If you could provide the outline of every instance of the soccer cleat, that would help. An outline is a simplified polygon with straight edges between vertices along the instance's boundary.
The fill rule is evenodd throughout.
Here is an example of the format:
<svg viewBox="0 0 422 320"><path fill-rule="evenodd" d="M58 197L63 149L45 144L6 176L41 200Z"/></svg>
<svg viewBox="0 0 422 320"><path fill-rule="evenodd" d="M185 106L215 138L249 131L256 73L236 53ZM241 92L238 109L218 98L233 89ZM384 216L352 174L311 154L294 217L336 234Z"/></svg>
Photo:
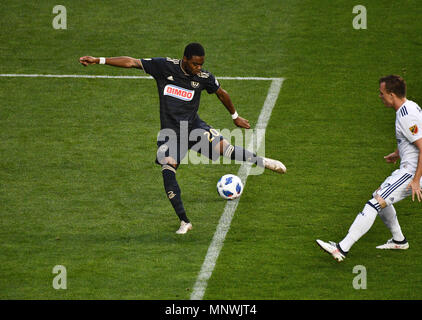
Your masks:
<svg viewBox="0 0 422 320"><path fill-rule="evenodd" d="M192 225L189 221L189 223L184 222L186 221L181 221L180 227L179 228L176 232L176 234L185 234L190 230L192 229Z"/></svg>
<svg viewBox="0 0 422 320"><path fill-rule="evenodd" d="M405 250L409 248L409 244L405 238L404 241L398 242L394 241L393 239L389 239L385 244L375 247L378 249L390 249L397 250L395 249L401 250Z"/></svg>
<svg viewBox="0 0 422 320"><path fill-rule="evenodd" d="M285 166L282 162L268 158L263 157L263 163L264 167L273 171L280 173L286 173L287 170Z"/></svg>
<svg viewBox="0 0 422 320"><path fill-rule="evenodd" d="M340 250L338 246L335 242L329 241L330 242L325 242L321 240L317 239L319 240L316 240L317 243L320 247L322 249L328 253L332 255L333 258L339 262L343 261L344 260L346 256Z"/></svg>

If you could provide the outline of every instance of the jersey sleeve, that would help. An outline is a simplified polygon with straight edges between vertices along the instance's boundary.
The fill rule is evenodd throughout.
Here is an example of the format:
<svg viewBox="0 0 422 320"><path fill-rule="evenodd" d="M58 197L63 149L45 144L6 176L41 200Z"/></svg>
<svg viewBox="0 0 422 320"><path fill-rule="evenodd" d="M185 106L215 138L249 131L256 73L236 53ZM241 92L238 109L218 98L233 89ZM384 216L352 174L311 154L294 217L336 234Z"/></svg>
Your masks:
<svg viewBox="0 0 422 320"><path fill-rule="evenodd" d="M141 59L142 66L144 71L148 74L155 78L159 78L162 74L164 69L165 59L163 58L143 58L145 59Z"/></svg>
<svg viewBox="0 0 422 320"><path fill-rule="evenodd" d="M408 140L408 141L412 143L416 141L417 140L422 138L422 118L421 116L417 116L414 114L410 114L400 119L401 121L399 122L401 131Z"/></svg>
<svg viewBox="0 0 422 320"><path fill-rule="evenodd" d="M216 92L220 87L220 85L218 81L213 74L210 73L206 83L205 88L209 94L212 94Z"/></svg>

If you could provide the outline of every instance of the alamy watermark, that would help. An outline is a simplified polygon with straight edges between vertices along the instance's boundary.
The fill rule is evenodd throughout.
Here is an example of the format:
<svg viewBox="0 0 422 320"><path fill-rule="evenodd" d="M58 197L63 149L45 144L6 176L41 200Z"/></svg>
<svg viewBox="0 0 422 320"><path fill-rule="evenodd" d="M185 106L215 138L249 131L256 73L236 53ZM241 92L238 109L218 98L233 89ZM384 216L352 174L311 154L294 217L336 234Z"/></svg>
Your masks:
<svg viewBox="0 0 422 320"><path fill-rule="evenodd" d="M67 29L67 11L65 6L61 5L56 5L55 7L54 5L52 12L53 14L57 14L54 18L52 22L52 24L53 28L57 30L60 29Z"/></svg>
<svg viewBox="0 0 422 320"><path fill-rule="evenodd" d="M358 274L354 277L353 282L353 288L357 290L363 289L367 289L367 271L365 266L361 265L356 265L355 267L354 265L353 272L354 274Z"/></svg>
<svg viewBox="0 0 422 320"><path fill-rule="evenodd" d="M52 272L53 274L57 274L53 279L52 285L54 289L58 290L61 289L66 290L67 288L67 271L65 266L61 265L56 265L55 267L54 265Z"/></svg>
<svg viewBox="0 0 422 320"><path fill-rule="evenodd" d="M365 6L361 5L356 5L355 7L354 5L352 12L355 14L357 14L354 18L352 22L353 28L357 30L362 29L367 29L367 11Z"/></svg>

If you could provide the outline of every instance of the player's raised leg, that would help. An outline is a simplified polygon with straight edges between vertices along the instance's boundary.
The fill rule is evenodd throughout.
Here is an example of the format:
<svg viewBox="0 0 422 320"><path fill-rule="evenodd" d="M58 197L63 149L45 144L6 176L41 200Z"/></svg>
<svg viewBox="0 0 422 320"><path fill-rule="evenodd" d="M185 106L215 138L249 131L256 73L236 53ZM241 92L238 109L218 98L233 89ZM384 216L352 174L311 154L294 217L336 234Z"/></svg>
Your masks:
<svg viewBox="0 0 422 320"><path fill-rule="evenodd" d="M381 209L381 204L380 206L378 199L373 198L365 204L363 209L356 217L354 221L350 227L347 235L343 240L339 242L339 247L346 253L350 250L353 245L365 234L369 231L373 224L378 214Z"/></svg>
<svg viewBox="0 0 422 320"><path fill-rule="evenodd" d="M287 169L283 163L277 160L272 159L259 156L252 152L239 146L234 146L230 144L227 140L223 139L220 143L220 154L227 158L234 160L252 163L264 168L266 168L278 173L286 173Z"/></svg>
<svg viewBox="0 0 422 320"><path fill-rule="evenodd" d="M330 242L325 242L321 240L316 240L317 244L324 250L332 255L338 262L343 261L351 247L365 234L369 231L373 224L379 211L381 210L381 206L377 200L373 198L366 203L362 211L356 217L354 221L350 227L348 233L344 239L338 243Z"/></svg>

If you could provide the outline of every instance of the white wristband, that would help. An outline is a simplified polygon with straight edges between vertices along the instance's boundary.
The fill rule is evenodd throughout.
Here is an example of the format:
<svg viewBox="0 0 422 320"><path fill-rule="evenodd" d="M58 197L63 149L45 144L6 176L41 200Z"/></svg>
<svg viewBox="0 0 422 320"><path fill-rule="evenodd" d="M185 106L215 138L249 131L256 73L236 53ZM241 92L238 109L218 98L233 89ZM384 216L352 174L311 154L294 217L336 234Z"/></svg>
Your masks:
<svg viewBox="0 0 422 320"><path fill-rule="evenodd" d="M235 113L231 115L231 116L233 120L237 119L239 115L238 114L236 110Z"/></svg>
<svg viewBox="0 0 422 320"><path fill-rule="evenodd" d="M106 62L106 58L102 57L100 57L99 60L99 64L105 64Z"/></svg>

